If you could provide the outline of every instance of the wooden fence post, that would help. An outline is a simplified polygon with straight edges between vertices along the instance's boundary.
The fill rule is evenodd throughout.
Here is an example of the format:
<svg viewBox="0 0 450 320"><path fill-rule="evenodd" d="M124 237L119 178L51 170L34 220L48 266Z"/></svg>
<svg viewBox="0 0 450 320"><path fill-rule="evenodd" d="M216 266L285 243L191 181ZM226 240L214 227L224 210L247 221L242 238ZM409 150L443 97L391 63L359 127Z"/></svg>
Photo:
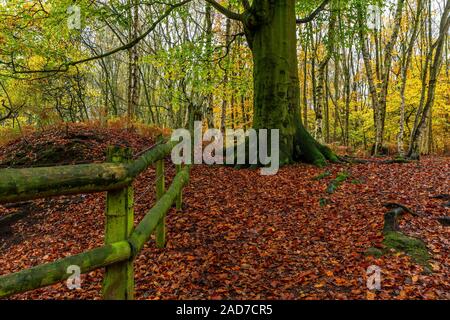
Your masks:
<svg viewBox="0 0 450 320"><path fill-rule="evenodd" d="M164 159L156 161L156 200L158 201L164 195L165 191L164 163ZM165 213L161 220L157 226L155 232L156 240L156 244L158 248L164 248L166 243L166 225L165 227L166 219Z"/></svg>
<svg viewBox="0 0 450 320"><path fill-rule="evenodd" d="M177 194L176 205L176 209L179 211L183 210L182 209L182 191L181 189L178 195ZM182 171L182 166L183 165L179 164L177 165L176 166L176 174L177 174Z"/></svg>
<svg viewBox="0 0 450 320"><path fill-rule="evenodd" d="M105 244L126 240L133 230L134 220L133 197L133 188L131 185L127 187L119 190L108 191L106 201L105 241ZM133 258L128 261L120 262L106 267L103 283L103 298L107 300L130 300L134 299L134 283ZM131 161L132 155L132 149L109 146L107 152L107 162L119 163Z"/></svg>

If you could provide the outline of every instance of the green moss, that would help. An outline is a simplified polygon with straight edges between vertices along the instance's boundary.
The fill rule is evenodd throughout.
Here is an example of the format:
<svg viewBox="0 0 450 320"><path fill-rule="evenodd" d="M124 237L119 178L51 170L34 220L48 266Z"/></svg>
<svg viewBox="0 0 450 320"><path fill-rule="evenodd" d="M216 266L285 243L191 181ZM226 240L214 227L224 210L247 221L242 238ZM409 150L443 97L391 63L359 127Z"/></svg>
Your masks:
<svg viewBox="0 0 450 320"><path fill-rule="evenodd" d="M336 177L330 184L327 188L327 193L334 193L334 192L349 176L350 175L346 172L340 172Z"/></svg>
<svg viewBox="0 0 450 320"><path fill-rule="evenodd" d="M328 204L329 202L329 200L325 198L320 198L319 203L320 206L322 207Z"/></svg>
<svg viewBox="0 0 450 320"><path fill-rule="evenodd" d="M313 161L313 164L318 167L321 168L325 167L327 164L326 160L324 159L317 159Z"/></svg>
<svg viewBox="0 0 450 320"><path fill-rule="evenodd" d="M326 171L322 173L313 178L313 180L320 180L327 177L331 175L331 173L332 172Z"/></svg>
<svg viewBox="0 0 450 320"><path fill-rule="evenodd" d="M425 244L422 240L416 238L410 237L400 232L394 231L390 231L386 233L385 231L383 244L388 248L405 253L412 257L416 262L424 266L428 267L428 261L430 258L427 248Z"/></svg>
<svg viewBox="0 0 450 320"><path fill-rule="evenodd" d="M391 162L394 163L409 163L410 161L410 160L403 158L399 157L394 158Z"/></svg>
<svg viewBox="0 0 450 320"><path fill-rule="evenodd" d="M377 258L381 257L384 253L383 250L373 247L369 247L365 253L365 254L369 256L373 256Z"/></svg>
<svg viewBox="0 0 450 320"><path fill-rule="evenodd" d="M337 183L341 183L345 181L349 176L349 173L347 172L340 172L337 176L335 180Z"/></svg>
<svg viewBox="0 0 450 320"><path fill-rule="evenodd" d="M430 255L424 242L418 238L410 237L400 232L396 231L390 231L384 233L384 239L383 243L386 249L380 249L373 247L368 248L365 254L369 256L373 256L378 258L387 253L391 249L392 249L398 252L402 252L410 256L418 263L425 267L426 270L431 270L429 263Z"/></svg>
<svg viewBox="0 0 450 320"><path fill-rule="evenodd" d="M320 144L315 141L313 137L309 134L297 118L296 127L295 142L297 145L300 153L297 157L301 160L319 167L324 167L327 163L327 159L325 155L319 149Z"/></svg>
<svg viewBox="0 0 450 320"><path fill-rule="evenodd" d="M325 158L333 163L338 163L339 161L339 160L335 153L327 146L321 144L316 141L317 147L325 157Z"/></svg>

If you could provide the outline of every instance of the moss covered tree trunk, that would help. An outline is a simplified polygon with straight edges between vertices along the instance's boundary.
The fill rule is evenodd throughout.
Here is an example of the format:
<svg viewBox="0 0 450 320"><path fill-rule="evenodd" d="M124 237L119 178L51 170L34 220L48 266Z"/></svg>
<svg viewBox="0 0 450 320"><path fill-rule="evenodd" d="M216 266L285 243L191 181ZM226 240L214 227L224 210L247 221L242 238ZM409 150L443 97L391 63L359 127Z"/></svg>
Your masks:
<svg viewBox="0 0 450 320"><path fill-rule="evenodd" d="M327 160L337 160L331 150L315 141L303 126L300 120L300 90L298 74L298 64L296 46L296 29L295 0L261 0L255 1L245 17L244 23L247 39L253 54L254 70L254 117L253 128L258 129L280 129L280 164L286 164L294 161L301 160L323 166Z"/></svg>

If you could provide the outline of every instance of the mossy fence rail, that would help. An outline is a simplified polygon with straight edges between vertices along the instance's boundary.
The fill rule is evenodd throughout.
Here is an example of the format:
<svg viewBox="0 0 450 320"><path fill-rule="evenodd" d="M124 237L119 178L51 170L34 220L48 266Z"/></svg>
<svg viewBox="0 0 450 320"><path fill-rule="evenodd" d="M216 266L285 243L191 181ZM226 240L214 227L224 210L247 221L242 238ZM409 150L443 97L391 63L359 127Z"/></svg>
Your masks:
<svg viewBox="0 0 450 320"><path fill-rule="evenodd" d="M99 192L107 191L104 245L82 253L13 273L0 276L0 298L50 285L66 279L72 275L67 272L68 266L78 266L82 274L105 266L102 290L103 299L134 299L134 282L133 261L154 232L158 247L164 247L166 242L165 215L175 202L177 209L181 209L182 190L189 180L190 166L176 165L176 174L169 188L165 191L164 158L171 153L174 144L169 142L159 144L135 160L131 160L131 150L127 148L109 147L107 153L107 163L74 165L65 166L0 170L0 204L16 202L52 196ZM134 227L133 191L132 182L137 176L152 164L156 164L156 203L147 213L138 225Z"/></svg>

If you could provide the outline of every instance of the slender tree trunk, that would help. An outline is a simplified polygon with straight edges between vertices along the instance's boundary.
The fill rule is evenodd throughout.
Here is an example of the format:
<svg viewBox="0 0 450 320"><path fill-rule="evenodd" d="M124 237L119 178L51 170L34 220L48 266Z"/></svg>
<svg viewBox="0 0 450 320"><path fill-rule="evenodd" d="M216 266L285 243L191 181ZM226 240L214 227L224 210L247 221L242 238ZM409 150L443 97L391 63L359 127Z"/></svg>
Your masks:
<svg viewBox="0 0 450 320"><path fill-rule="evenodd" d="M420 154L419 142L427 123L427 119L431 112L431 109L434 102L437 79L440 71L443 58L443 50L445 42L450 25L450 1L447 1L440 23L439 33L439 37L430 49L429 57L433 56L433 52L434 50L434 55L431 66L430 75L427 86L428 88L426 96L426 101L424 105L422 113L416 115L416 120L417 124L412 131L410 143L407 154L408 158L417 159L419 158ZM424 91L422 91L422 99L424 96Z"/></svg>
<svg viewBox="0 0 450 320"><path fill-rule="evenodd" d="M333 142L337 141L337 129L338 125L339 113L338 105L340 97L340 90L339 79L340 71L339 64L340 58L339 60L340 55L339 54L335 54L334 65L334 98L333 102L334 108L334 114L333 135Z"/></svg>
<svg viewBox="0 0 450 320"><path fill-rule="evenodd" d="M361 50L367 77L369 90L374 114L374 121L376 132L376 141L380 140L379 139L379 130L377 129L380 125L378 115L379 117L379 104L377 96L377 92L375 82L370 56L369 50L367 46L365 28L364 9L361 3L358 3L357 11L358 29L359 36L360 40ZM375 143L374 154L378 153L378 145L379 144Z"/></svg>
<svg viewBox="0 0 450 320"><path fill-rule="evenodd" d="M231 117L231 125L232 129L235 129L236 125L235 105L235 98L234 91L231 95L230 101Z"/></svg>
<svg viewBox="0 0 450 320"><path fill-rule="evenodd" d="M334 37L336 25L336 13L335 8L331 8L331 14L329 19L328 32L325 57L323 59L319 64L317 78L317 84L315 88L316 118L315 137L319 142L323 142L323 117L324 105L325 101L324 96L326 72L328 64L332 56L334 49Z"/></svg>
<svg viewBox="0 0 450 320"><path fill-rule="evenodd" d="M330 142L330 134L329 115L329 97L330 93L329 91L329 87L327 84L329 80L328 75L328 64L326 70L325 87L325 108L324 112L325 118L325 142L328 143Z"/></svg>
<svg viewBox="0 0 450 320"><path fill-rule="evenodd" d="M370 61L370 55L367 47L364 18L364 9L362 3L358 3L357 17L359 26L358 26L361 44L362 53L369 85L369 89L372 99L372 104L374 111L375 135L375 142L373 154L376 155L382 147L383 143L386 111L386 104L392 61L392 52L394 48L394 45L397 40L402 19L402 13L405 0L398 0L394 17L394 24L391 36L385 48L383 64L378 67L381 72L381 79L379 75L378 78L380 85L380 89L378 93L375 86L375 82L373 78L373 73Z"/></svg>
<svg viewBox="0 0 450 320"><path fill-rule="evenodd" d="M399 34L401 24L402 20L402 13L404 5L405 0L398 0L394 17L394 25L393 29L392 34L386 46L385 50L385 54L383 62L383 71L381 81L381 90L379 94L379 127L377 133L377 137L376 146L381 147L383 146L383 142L384 134L386 113L387 99L389 84L392 62L392 53Z"/></svg>
<svg viewBox="0 0 450 320"><path fill-rule="evenodd" d="M404 54L404 58L402 62L401 69L401 83L400 94L401 100L400 111L399 132L397 138L397 146L398 152L400 156L404 156L404 136L405 114L405 93L408 74L409 69L416 40L418 36L420 18L422 11L422 0L418 0L417 5L416 12L411 32L411 36L408 45Z"/></svg>
<svg viewBox="0 0 450 320"><path fill-rule="evenodd" d="M244 95L241 95L240 100L241 114L242 112L242 118L241 120L243 125L242 126L244 130L246 130L248 123L247 124L248 120L246 109L245 106L245 99Z"/></svg>
<svg viewBox="0 0 450 320"><path fill-rule="evenodd" d="M307 64L308 52L308 48L306 45L305 50L304 60L303 79L303 118L302 116L303 121L303 125L307 131L308 129L308 106L307 85Z"/></svg>
<svg viewBox="0 0 450 320"><path fill-rule="evenodd" d="M128 80L127 117L129 122L133 121L136 115L136 110L139 103L139 76L138 63L139 57L138 48L137 44L128 50L129 58L128 70L129 76ZM129 1L130 6L129 13L130 16L129 21L130 25L129 32L129 42L137 38L139 30L139 8L138 4L134 1Z"/></svg>
<svg viewBox="0 0 450 320"><path fill-rule="evenodd" d="M347 55L344 48L343 53L343 62L344 84L345 101L344 118L344 128L343 137L344 137L343 141L345 146L349 146L349 116L350 112L351 94L351 76L350 65L352 57L350 49Z"/></svg>
<svg viewBox="0 0 450 320"><path fill-rule="evenodd" d="M205 9L206 15L205 19L206 25L206 35L205 54L208 61L212 59L213 48L212 44L213 36L213 22L212 9L209 3L205 2ZM206 102L207 106L206 107L206 117L207 123L209 128L214 128L214 121L213 102L214 104L213 97L213 93L208 91ZM212 82L212 62L207 74L206 81L210 86Z"/></svg>
<svg viewBox="0 0 450 320"><path fill-rule="evenodd" d="M221 117L221 129L224 133L226 126L226 116L228 99L228 95L226 92L223 96L222 104ZM227 46L230 41L231 37L231 20L227 18L226 23L225 46ZM228 75L229 63L228 64L227 62L224 72L223 80L223 84L225 92L228 88ZM226 58L228 62L229 62L229 53Z"/></svg>

